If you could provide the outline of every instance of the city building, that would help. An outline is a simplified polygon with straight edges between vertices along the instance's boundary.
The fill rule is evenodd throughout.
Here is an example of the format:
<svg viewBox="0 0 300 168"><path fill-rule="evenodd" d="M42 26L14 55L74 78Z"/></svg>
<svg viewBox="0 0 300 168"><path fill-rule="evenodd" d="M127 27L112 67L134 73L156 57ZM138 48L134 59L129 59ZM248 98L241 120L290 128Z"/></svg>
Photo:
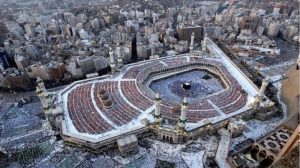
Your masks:
<svg viewBox="0 0 300 168"><path fill-rule="evenodd" d="M7 87L13 89L22 89L26 90L30 89L31 83L29 77L24 72L20 72L18 69L12 68L7 68L3 73L3 75L5 79Z"/></svg>

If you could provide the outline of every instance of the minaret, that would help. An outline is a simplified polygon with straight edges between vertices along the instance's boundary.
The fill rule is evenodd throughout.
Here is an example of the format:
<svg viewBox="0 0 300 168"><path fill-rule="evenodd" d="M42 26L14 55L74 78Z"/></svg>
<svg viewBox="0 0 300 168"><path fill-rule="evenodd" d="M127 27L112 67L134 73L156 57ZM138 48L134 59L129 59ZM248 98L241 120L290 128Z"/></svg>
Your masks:
<svg viewBox="0 0 300 168"><path fill-rule="evenodd" d="M51 106L51 97L48 93L44 93L44 98L47 105L47 108L43 110L45 110L45 112L49 112L49 111L51 107L50 104Z"/></svg>
<svg viewBox="0 0 300 168"><path fill-rule="evenodd" d="M270 79L268 75L265 79L263 79L261 88L260 89L258 93L255 97L255 99L253 104L254 108L257 108L259 106L264 95L264 93L266 89L266 88L268 85L270 81Z"/></svg>
<svg viewBox="0 0 300 168"><path fill-rule="evenodd" d="M204 39L202 41L202 51L206 51L207 47L207 34L206 32Z"/></svg>
<svg viewBox="0 0 300 168"><path fill-rule="evenodd" d="M117 55L119 56L121 54L120 51L120 45L118 41L117 45L116 50L117 48Z"/></svg>
<svg viewBox="0 0 300 168"><path fill-rule="evenodd" d="M156 22L156 14L154 12L152 15L153 21L153 26Z"/></svg>
<svg viewBox="0 0 300 168"><path fill-rule="evenodd" d="M161 115L160 110L161 98L159 93L156 93L155 98L155 112L154 116L155 120L156 123L160 123L161 121Z"/></svg>
<svg viewBox="0 0 300 168"><path fill-rule="evenodd" d="M117 59L117 63L118 65L122 65L123 63L123 59L121 53L121 51L119 43L117 43L117 54L118 58Z"/></svg>
<svg viewBox="0 0 300 168"><path fill-rule="evenodd" d="M36 93L40 100L42 104L43 108L45 111L49 109L49 100L48 102L49 98L49 95L42 90L38 85L36 88Z"/></svg>
<svg viewBox="0 0 300 168"><path fill-rule="evenodd" d="M109 50L110 64L112 74L115 74L116 70L116 66L114 61L114 57L113 52L111 47Z"/></svg>
<svg viewBox="0 0 300 168"><path fill-rule="evenodd" d="M154 59L155 53L155 45L153 44L151 44L151 58Z"/></svg>
<svg viewBox="0 0 300 168"><path fill-rule="evenodd" d="M186 116L188 107L188 102L187 97L184 97L181 107L181 114L180 119L178 125L180 129L184 129L186 124L185 124L187 120Z"/></svg>
<svg viewBox="0 0 300 168"><path fill-rule="evenodd" d="M47 91L44 84L43 80L39 77L38 76L36 81L37 83L39 88L42 89L43 92L46 93L47 93Z"/></svg>
<svg viewBox="0 0 300 168"><path fill-rule="evenodd" d="M153 25L152 23L153 29L153 33L156 33L156 14L154 12L152 16L153 18Z"/></svg>
<svg viewBox="0 0 300 168"><path fill-rule="evenodd" d="M195 38L194 31L191 36L190 50L191 53L194 47L194 36Z"/></svg>
<svg viewBox="0 0 300 168"><path fill-rule="evenodd" d="M172 22L170 20L168 25L170 29L171 27L172 29Z"/></svg>
<svg viewBox="0 0 300 168"><path fill-rule="evenodd" d="M117 62L119 66L123 65L123 59L122 54L119 54L117 60Z"/></svg>
<svg viewBox="0 0 300 168"><path fill-rule="evenodd" d="M268 76L264 79L263 79L261 88L260 89L258 93L259 98L260 97L263 97L265 91L268 84L269 84L270 80L269 76Z"/></svg>

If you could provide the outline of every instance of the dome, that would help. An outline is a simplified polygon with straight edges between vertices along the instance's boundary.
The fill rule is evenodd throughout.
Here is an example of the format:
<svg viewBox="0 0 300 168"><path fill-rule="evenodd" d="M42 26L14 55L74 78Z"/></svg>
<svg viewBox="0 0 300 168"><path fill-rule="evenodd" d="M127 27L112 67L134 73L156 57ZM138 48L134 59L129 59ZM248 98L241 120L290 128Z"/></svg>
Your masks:
<svg viewBox="0 0 300 168"><path fill-rule="evenodd" d="M102 100L108 100L109 98L109 97L106 93L100 96Z"/></svg>
<svg viewBox="0 0 300 168"><path fill-rule="evenodd" d="M106 108L110 108L112 106L112 102L109 98L108 100L104 100L103 103L103 104L105 107Z"/></svg>
<svg viewBox="0 0 300 168"><path fill-rule="evenodd" d="M106 91L102 89L102 90L99 91L100 96L101 95L103 95L107 92Z"/></svg>

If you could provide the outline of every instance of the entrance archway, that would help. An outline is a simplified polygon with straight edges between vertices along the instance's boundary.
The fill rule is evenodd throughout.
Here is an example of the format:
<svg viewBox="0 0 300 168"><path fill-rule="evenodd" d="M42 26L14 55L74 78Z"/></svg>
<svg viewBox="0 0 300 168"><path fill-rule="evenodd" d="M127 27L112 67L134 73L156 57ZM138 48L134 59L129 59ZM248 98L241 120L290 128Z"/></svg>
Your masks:
<svg viewBox="0 0 300 168"><path fill-rule="evenodd" d="M173 143L173 137L170 137L170 143Z"/></svg>
<svg viewBox="0 0 300 168"><path fill-rule="evenodd" d="M166 136L166 141L169 142L169 136Z"/></svg>

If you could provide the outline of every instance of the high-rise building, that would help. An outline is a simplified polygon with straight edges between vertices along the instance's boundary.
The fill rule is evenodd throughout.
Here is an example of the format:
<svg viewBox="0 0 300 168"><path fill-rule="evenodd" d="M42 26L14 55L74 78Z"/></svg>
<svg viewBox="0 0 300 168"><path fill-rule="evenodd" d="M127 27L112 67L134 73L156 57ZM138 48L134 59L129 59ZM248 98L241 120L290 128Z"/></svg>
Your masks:
<svg viewBox="0 0 300 168"><path fill-rule="evenodd" d="M3 73L4 79L5 77L6 83L8 88L17 89L28 89L30 85L30 81L28 77L24 72L20 72L18 69L14 68L7 68Z"/></svg>
<svg viewBox="0 0 300 168"><path fill-rule="evenodd" d="M80 38L84 40L87 40L89 37L88 33L83 29L82 28L79 32Z"/></svg>
<svg viewBox="0 0 300 168"><path fill-rule="evenodd" d="M34 36L34 32L33 28L31 24L25 24L24 27L26 34L31 37Z"/></svg>
<svg viewBox="0 0 300 168"><path fill-rule="evenodd" d="M138 60L144 60L148 58L151 54L151 49L149 45L138 45L137 48L137 54Z"/></svg>
<svg viewBox="0 0 300 168"><path fill-rule="evenodd" d="M91 25L93 29L99 29L100 27L99 21L98 18L94 18L96 19L91 20Z"/></svg>
<svg viewBox="0 0 300 168"><path fill-rule="evenodd" d="M96 71L94 64L94 62L92 58L87 56L80 56L76 58L76 61L79 66L81 69L83 74L85 74L92 73Z"/></svg>
<svg viewBox="0 0 300 168"><path fill-rule="evenodd" d="M76 26L76 20L75 16L71 13L69 12L65 12L64 15L64 20L72 27Z"/></svg>
<svg viewBox="0 0 300 168"><path fill-rule="evenodd" d="M7 27L3 19L1 17L0 19L0 33L1 31L0 36L0 46L2 46L4 41L6 38L6 33L8 33L9 32Z"/></svg>
<svg viewBox="0 0 300 168"><path fill-rule="evenodd" d="M6 69L7 68L11 67L13 64L13 62L10 58L6 53L5 51L1 50L0 51L0 63L2 63L4 68Z"/></svg>
<svg viewBox="0 0 300 168"><path fill-rule="evenodd" d="M180 26L177 30L179 40L189 41L190 43L191 36L194 31L195 38L196 39L194 39L196 43L199 43L201 40L203 36L203 27L199 26Z"/></svg>
<svg viewBox="0 0 300 168"><path fill-rule="evenodd" d="M30 64L30 60L26 57L20 55L16 55L14 59L15 62L19 70L25 72L25 68L29 66Z"/></svg>
<svg viewBox="0 0 300 168"><path fill-rule="evenodd" d="M58 63L53 61L49 63L46 66L48 73L49 76L51 80L54 80L59 81L63 79L64 77L65 69L65 65L62 63Z"/></svg>
<svg viewBox="0 0 300 168"><path fill-rule="evenodd" d="M265 29L263 26L258 26L257 29L257 33L260 38L263 34Z"/></svg>
<svg viewBox="0 0 300 168"><path fill-rule="evenodd" d="M287 29L287 34L286 35L290 37L294 36L292 35L297 35L297 34L299 31L298 27L293 25L291 27L290 25Z"/></svg>
<svg viewBox="0 0 300 168"><path fill-rule="evenodd" d="M105 68L107 68L108 64L108 60L104 57L102 56L98 56L94 55L91 57L94 63L95 70L97 71L101 70Z"/></svg>
<svg viewBox="0 0 300 168"><path fill-rule="evenodd" d="M268 36L273 37L277 36L278 32L279 32L280 24L279 22L274 22L270 23L267 34Z"/></svg>
<svg viewBox="0 0 300 168"><path fill-rule="evenodd" d="M83 75L82 70L81 68L77 66L76 62L73 58L68 64L68 66L66 66L67 71L75 78L82 77Z"/></svg>
<svg viewBox="0 0 300 168"><path fill-rule="evenodd" d="M30 78L34 78L39 77L44 80L59 80L63 79L65 71L65 66L63 63L59 63L52 61L48 63L43 65L40 63L34 64L26 68L26 71L28 75Z"/></svg>
<svg viewBox="0 0 300 168"><path fill-rule="evenodd" d="M249 29L253 31L251 32L255 32L257 28L259 21L259 17L247 16L243 16L240 25L241 30L242 29Z"/></svg>

